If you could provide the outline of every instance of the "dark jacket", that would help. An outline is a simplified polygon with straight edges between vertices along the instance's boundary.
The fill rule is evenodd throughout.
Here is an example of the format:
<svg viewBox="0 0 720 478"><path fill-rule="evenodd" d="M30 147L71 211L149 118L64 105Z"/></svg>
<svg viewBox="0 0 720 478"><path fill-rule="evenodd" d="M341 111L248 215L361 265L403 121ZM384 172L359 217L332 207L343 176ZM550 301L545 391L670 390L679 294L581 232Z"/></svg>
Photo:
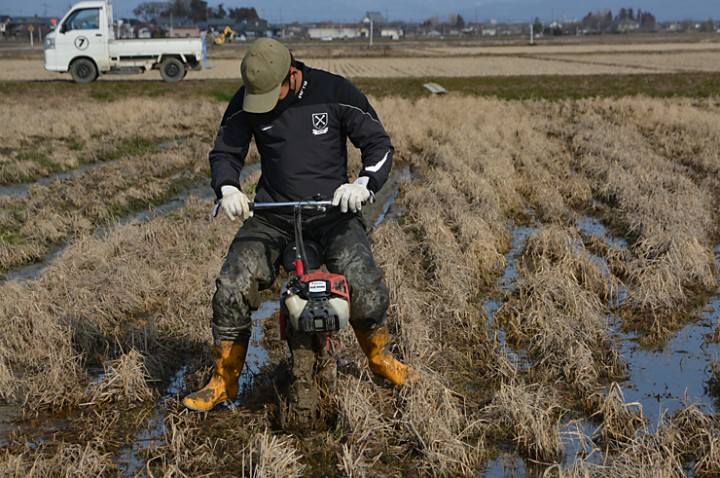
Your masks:
<svg viewBox="0 0 720 478"><path fill-rule="evenodd" d="M368 189L376 193L386 181L391 168L394 149L390 139L366 97L346 79L322 70L314 69L297 62L303 74L303 83L294 101L289 105L279 104L273 111L262 114L247 113L242 110L244 87L240 88L231 101L225 113L213 148L209 155L212 177L212 187L220 199L222 185L230 185L240 188L239 177L253 136L261 157L261 177L257 186L255 200L261 202L294 201L308 199L316 195L331 197L336 188L348 182L346 138L350 139L354 146L361 150L363 167L359 175L369 177Z"/></svg>

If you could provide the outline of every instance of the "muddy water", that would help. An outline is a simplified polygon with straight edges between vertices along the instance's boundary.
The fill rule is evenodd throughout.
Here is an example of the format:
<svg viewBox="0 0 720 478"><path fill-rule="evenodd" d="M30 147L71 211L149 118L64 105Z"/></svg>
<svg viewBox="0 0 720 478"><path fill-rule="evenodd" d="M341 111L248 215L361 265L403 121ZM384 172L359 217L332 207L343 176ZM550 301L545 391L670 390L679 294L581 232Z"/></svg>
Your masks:
<svg viewBox="0 0 720 478"><path fill-rule="evenodd" d="M511 240L511 248L506 257L506 266L503 274L498 281L498 287L503 294L511 290L518 277L518 262L525 242L532 234L535 230L535 228L523 226L519 226L512 229ZM525 367L527 363L520 354L520 351L516 351L506 345L506 334L504 329L495 323L495 314L502 304L502 298L498 299L493 298L485 301L484 306L488 315L488 326L492 333L497 334L498 339L506 351L508 356L519 370Z"/></svg>
<svg viewBox="0 0 720 478"><path fill-rule="evenodd" d="M187 366L182 366L177 372L165 390L160 405L154 409L143 428L136 434L132 444L119 450L113 458L120 471L127 476L137 476L146 465L147 460L144 455L150 447L160 445L167 430L164 422L165 414L165 404L170 400L178 400L189 391L184 389L185 377L187 370ZM262 321L272 317L279 308L278 301L265 301L252 315L252 337L248 350L245 367L240 379L241 390L251 386L254 378L259 370L269 361L269 355L262 345L263 333ZM241 400L237 399L232 405L241 406ZM0 433L2 430L2 423L0 419Z"/></svg>
<svg viewBox="0 0 720 478"><path fill-rule="evenodd" d="M0 186L0 196L12 196L23 197L27 195L32 187L42 185L47 185L56 182L60 182L66 179L78 177L85 173L95 170L95 169L108 166L119 161L123 158L104 161L98 161L91 163L85 164L74 169L53 174L40 178L33 182L8 184ZM174 139L157 144L158 148L163 149L180 146L187 141Z"/></svg>
<svg viewBox="0 0 720 478"><path fill-rule="evenodd" d="M35 279L39 277L45 269L47 267L53 263L56 258L60 256L63 251L70 245L68 244L52 248L49 252L45 254L43 258L40 262L34 263L9 271L3 275L0 275L0 281L10 281L14 280L23 281Z"/></svg>
<svg viewBox="0 0 720 478"><path fill-rule="evenodd" d="M262 325L262 321L271 318L279 309L279 300L270 300L261 304L257 311L252 314L252 335L246 359L246 364L240 379L241 390L252 386L253 378L258 375L261 368L269 362L269 354L262 344L264 335ZM235 405L240 405L239 400Z"/></svg>
<svg viewBox="0 0 720 478"><path fill-rule="evenodd" d="M651 420L651 431L658 425L663 415L685 407L689 403L703 404L709 412L718 413L718 396L713 395L709 385L714 377L711 365L720 361L720 345L711 341L714 330L720 321L720 289L708 302L703 309L702 318L685 327L661 350L649 350L639 347L632 336L626 336L621 349L623 355L630 365L630 379L624 391L626 402L636 401L642 404L644 415ZM720 271L720 246L716 250L716 262Z"/></svg>
<svg viewBox="0 0 720 478"><path fill-rule="evenodd" d="M54 182L59 182L67 179L76 177L93 170L113 163L119 160L111 160L111 161L91 163L81 166L72 170L51 175L30 183L23 183L11 184L0 186L0 196L12 196L23 197L28 195L31 188L35 186L52 184Z"/></svg>
<svg viewBox="0 0 720 478"><path fill-rule="evenodd" d="M697 403L707 405L714 411L717 398L709 393L708 382L713 377L710 365L720 359L720 345L709 341L720 318L720 289L706 304L700 319L686 326L680 331L660 350L646 348L639 345L634 335L621 332L615 317L610 317L615 337L618 341L621 354L628 365L629 380L621 384L626 403L636 402L641 404L644 416L650 420L648 430L654 431L663 416L685 407L686 403ZM577 223L585 234L594 234L604 238L612 247L620 247L627 251L627 244L624 240L613 237L601 223L594 219L587 218ZM716 250L716 264L720 271L720 245Z"/></svg>
<svg viewBox="0 0 720 478"><path fill-rule="evenodd" d="M16 420L20 418L22 411L19 406L3 405L0 408L0 446L5 448L8 444L8 440L5 437L6 434L12 431L16 428L13 423Z"/></svg>
<svg viewBox="0 0 720 478"><path fill-rule="evenodd" d="M720 361L720 345L710 340L720 320L720 289L704 306L702 317L697 321L686 326L660 351L641 347L633 335L621 332L619 322L612 316L608 318L618 348L628 366L628 380L620 384L623 389L626 403L638 402L641 406L644 416L649 420L648 431L652 433L661 421L662 417L684 407L688 402L700 404L708 413L716 413L720 408L720 397L713 395L710 384L716 379L712 371L712 364ZM589 440L595 433L595 426L584 420L564 424L560 431L564 463L569 464L580 458L597 463L602 461L602 454L596 452L586 456L594 449ZM488 463L483 476L487 478L542 476L542 470L520 458L515 452L509 451L500 452L498 457ZM518 277L517 264L523 246L528 237L535 232L534 228L521 226L513 229L511 248L506 257L506 269L497 284L503 293L510 290ZM584 218L578 221L578 226L585 236L593 234L604 239L609 245L627 250L628 246L624 239L612 236L599 220L592 218ZM489 326L504 346L505 334L494 322L494 315L502 304L502 300L490 299L484 304L490 318ZM593 260L607 273L608 269L604 259L594 256ZM524 361L519 354L509 354L521 368ZM717 270L720 270L720 245L715 249ZM622 301L624 294L621 290L618 301Z"/></svg>

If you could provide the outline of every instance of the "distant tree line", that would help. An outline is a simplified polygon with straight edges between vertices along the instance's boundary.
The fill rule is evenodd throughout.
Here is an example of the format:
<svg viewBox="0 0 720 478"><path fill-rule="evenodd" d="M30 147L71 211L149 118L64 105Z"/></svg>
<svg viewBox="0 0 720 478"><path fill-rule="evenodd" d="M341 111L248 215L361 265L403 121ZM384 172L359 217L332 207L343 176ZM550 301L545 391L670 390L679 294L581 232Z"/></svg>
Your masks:
<svg viewBox="0 0 720 478"><path fill-rule="evenodd" d="M146 21L150 20L157 17L168 17L172 15L180 18L185 16L196 22L206 21L210 19L222 19L229 18L239 22L246 20L253 20L260 19L254 7L248 7L230 8L226 10L224 4L221 4L216 8L208 6L208 2L203 0L174 0L167 2L145 2L140 4L133 10L133 14Z"/></svg>
<svg viewBox="0 0 720 478"><path fill-rule="evenodd" d="M448 20L445 22L441 19L439 15L435 15L427 19L421 23L421 26L426 27L437 28L441 28L444 26L451 28L463 29L466 25L466 22L462 15L456 13L452 13L448 16Z"/></svg>
<svg viewBox="0 0 720 478"><path fill-rule="evenodd" d="M610 9L588 13L581 21L581 28L586 31L591 31L599 33L610 32L615 32L630 29L629 25L632 25L632 29L637 29L645 31L652 31L658 29L658 24L656 18L652 13L638 9L636 13L633 8L621 8L615 17Z"/></svg>

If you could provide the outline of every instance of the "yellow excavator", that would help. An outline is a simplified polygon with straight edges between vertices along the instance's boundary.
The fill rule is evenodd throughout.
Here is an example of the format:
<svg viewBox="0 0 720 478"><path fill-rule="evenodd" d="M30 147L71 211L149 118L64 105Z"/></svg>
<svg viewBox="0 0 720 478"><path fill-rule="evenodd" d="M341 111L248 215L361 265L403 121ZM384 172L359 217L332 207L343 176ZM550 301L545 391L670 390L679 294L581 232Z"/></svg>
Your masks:
<svg viewBox="0 0 720 478"><path fill-rule="evenodd" d="M221 35L214 39L214 43L217 45L221 45L227 42L228 43L232 42L235 38L237 34L229 25L224 30Z"/></svg>

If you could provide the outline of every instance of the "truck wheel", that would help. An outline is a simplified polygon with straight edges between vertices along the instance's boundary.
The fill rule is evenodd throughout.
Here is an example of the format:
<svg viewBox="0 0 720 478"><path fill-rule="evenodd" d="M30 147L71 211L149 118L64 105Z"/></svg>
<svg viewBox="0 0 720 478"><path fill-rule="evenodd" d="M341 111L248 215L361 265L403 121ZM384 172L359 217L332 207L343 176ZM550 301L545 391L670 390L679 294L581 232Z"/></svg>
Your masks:
<svg viewBox="0 0 720 478"><path fill-rule="evenodd" d="M161 64L160 70L162 78L166 82L178 82L184 77L186 72L185 67L181 61L175 58L169 57L164 60Z"/></svg>
<svg viewBox="0 0 720 478"><path fill-rule="evenodd" d="M74 61L71 65L70 70L73 80L77 83L85 84L93 82L98 76L98 72L94 63L88 59L81 58Z"/></svg>

